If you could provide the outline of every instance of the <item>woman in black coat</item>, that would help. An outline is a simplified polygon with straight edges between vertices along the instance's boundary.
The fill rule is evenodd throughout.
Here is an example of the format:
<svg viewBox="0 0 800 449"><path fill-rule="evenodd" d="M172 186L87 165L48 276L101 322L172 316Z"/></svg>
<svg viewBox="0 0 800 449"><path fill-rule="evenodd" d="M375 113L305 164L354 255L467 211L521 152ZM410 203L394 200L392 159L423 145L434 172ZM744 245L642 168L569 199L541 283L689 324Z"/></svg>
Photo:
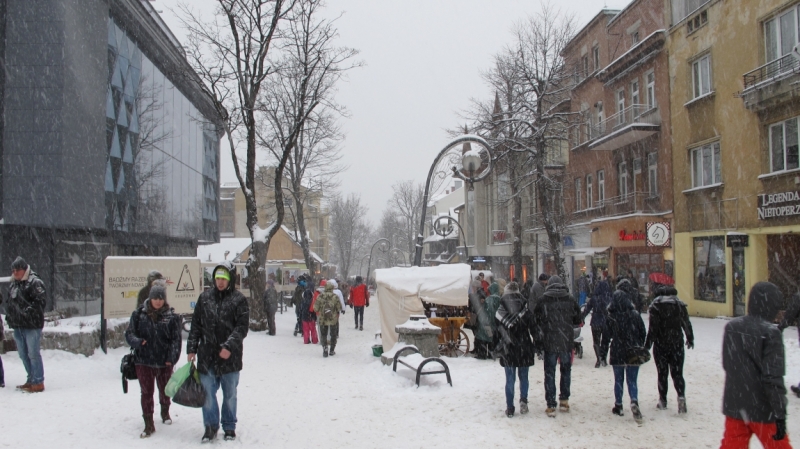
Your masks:
<svg viewBox="0 0 800 449"><path fill-rule="evenodd" d="M141 391L141 405L145 424L145 428L140 437L145 438L150 436L155 430L153 418L154 408L154 382L158 385L162 422L166 424L173 423L169 414L170 398L165 394L164 389L172 374L174 365L181 356L181 319L170 307L166 300L166 287L156 284L151 287L147 300L132 314L125 336L128 343L135 351L136 372Z"/></svg>
<svg viewBox="0 0 800 449"><path fill-rule="evenodd" d="M639 365L629 363L629 349L634 348L643 348L646 337L646 331L644 323L639 313L635 311L632 300L638 293L627 278L619 279L606 318L606 327L603 333L603 346L608 348L610 342L610 358L609 362L613 368L615 380L614 388L615 404L612 413L623 416L622 398L623 394L623 383L627 382L628 392L631 398L631 411L637 423L641 423L643 419L638 404L638 387L637 382Z"/></svg>
<svg viewBox="0 0 800 449"><path fill-rule="evenodd" d="M532 315L527 307L526 300L519 291L519 285L515 282L511 282L506 287L506 294L501 298L500 305L495 316L497 321L496 344L495 356L500 359L500 364L504 367L506 376L505 390L507 405L506 414L509 418L513 416L515 411L514 402L514 393L516 376L520 381L520 414L528 413L528 394L529 384L528 375L529 367L534 365L536 352L532 337L533 322Z"/></svg>

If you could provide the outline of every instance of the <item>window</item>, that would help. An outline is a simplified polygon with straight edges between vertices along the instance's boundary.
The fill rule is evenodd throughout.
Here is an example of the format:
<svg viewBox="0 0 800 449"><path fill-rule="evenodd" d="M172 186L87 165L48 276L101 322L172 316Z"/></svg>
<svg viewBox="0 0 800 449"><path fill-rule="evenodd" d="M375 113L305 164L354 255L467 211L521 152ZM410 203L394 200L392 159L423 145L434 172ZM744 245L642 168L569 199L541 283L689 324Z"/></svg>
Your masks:
<svg viewBox="0 0 800 449"><path fill-rule="evenodd" d="M705 4L711 0L671 0L672 12L672 25L676 25L685 18L692 14Z"/></svg>
<svg viewBox="0 0 800 449"><path fill-rule="evenodd" d="M593 178L591 174L586 176L586 204L587 208L593 208Z"/></svg>
<svg viewBox="0 0 800 449"><path fill-rule="evenodd" d="M800 160L798 149L798 117L796 117L770 126L770 147L771 171L776 171L798 169Z"/></svg>
<svg viewBox="0 0 800 449"><path fill-rule="evenodd" d="M604 203L605 195L604 174L604 170L600 170L597 172L598 186L598 205L602 206L603 201Z"/></svg>
<svg viewBox="0 0 800 449"><path fill-rule="evenodd" d="M597 103L597 111L596 120L598 133L601 134L604 132L603 113L603 105L602 101Z"/></svg>
<svg viewBox="0 0 800 449"><path fill-rule="evenodd" d="M651 197L656 195L658 190L657 187L657 152L652 152L647 155L648 169L648 178L649 192Z"/></svg>
<svg viewBox="0 0 800 449"><path fill-rule="evenodd" d="M711 93L711 60L710 55L706 55L696 60L692 64L693 90L693 99Z"/></svg>
<svg viewBox="0 0 800 449"><path fill-rule="evenodd" d="M637 31L631 34L631 40L632 46L637 44L638 42L639 44L640 38L639 32L637 29Z"/></svg>
<svg viewBox="0 0 800 449"><path fill-rule="evenodd" d="M641 179L642 167L642 162L641 158L637 158L633 160L633 185L632 183L633 188L632 190L634 194L638 191L642 191L638 188L639 180Z"/></svg>
<svg viewBox="0 0 800 449"><path fill-rule="evenodd" d="M689 34L707 23L708 19L707 15L707 11L702 11L701 13L692 18L687 21L687 30Z"/></svg>
<svg viewBox="0 0 800 449"><path fill-rule="evenodd" d="M594 46L592 50L593 57L594 69L596 71L600 69L600 65L599 48L598 46Z"/></svg>
<svg viewBox="0 0 800 449"><path fill-rule="evenodd" d="M617 93L617 125L621 125L625 123L625 119L623 111L625 108L625 94L624 89L620 89Z"/></svg>
<svg viewBox="0 0 800 449"><path fill-rule="evenodd" d="M720 147L719 142L692 149L691 156L692 187L699 187L706 186L722 182L721 179L720 153Z"/></svg>
<svg viewBox="0 0 800 449"><path fill-rule="evenodd" d="M656 108L655 89L655 75L653 71L651 71L646 74L646 98L648 109Z"/></svg>
<svg viewBox="0 0 800 449"><path fill-rule="evenodd" d="M619 196L623 197L627 196L628 192L628 180L627 163L625 161L618 163L618 192Z"/></svg>
<svg viewBox="0 0 800 449"><path fill-rule="evenodd" d="M631 103L632 105L636 105L640 104L639 85L639 84L638 80L636 80L631 83Z"/></svg>
<svg viewBox="0 0 800 449"><path fill-rule="evenodd" d="M798 7L794 7L778 16L764 23L765 40L766 48L766 62L771 62L784 56L790 53L795 44L798 42L797 21Z"/></svg>
<svg viewBox="0 0 800 449"><path fill-rule="evenodd" d="M726 272L725 239L724 235L694 238L694 253L695 299L699 300L725 303L726 299L725 289L726 285Z"/></svg>
<svg viewBox="0 0 800 449"><path fill-rule="evenodd" d="M578 211L582 210L582 182L581 178L575 178L575 210Z"/></svg>
<svg viewBox="0 0 800 449"><path fill-rule="evenodd" d="M585 78L588 76L589 70L589 60L588 56L584 55L582 58L582 74L581 79Z"/></svg>

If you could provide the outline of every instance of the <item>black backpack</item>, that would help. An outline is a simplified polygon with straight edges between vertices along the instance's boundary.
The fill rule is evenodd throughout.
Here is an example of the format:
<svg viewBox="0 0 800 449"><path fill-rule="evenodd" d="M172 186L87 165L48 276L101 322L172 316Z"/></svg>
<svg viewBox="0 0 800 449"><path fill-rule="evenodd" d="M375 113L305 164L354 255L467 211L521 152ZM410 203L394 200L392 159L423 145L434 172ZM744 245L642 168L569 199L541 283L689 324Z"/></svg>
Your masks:
<svg viewBox="0 0 800 449"><path fill-rule="evenodd" d="M126 393L128 392L128 380L136 380L137 378L135 363L134 361L135 357L135 349L131 348L130 353L123 356L121 363L120 369L122 376L122 382L123 392Z"/></svg>

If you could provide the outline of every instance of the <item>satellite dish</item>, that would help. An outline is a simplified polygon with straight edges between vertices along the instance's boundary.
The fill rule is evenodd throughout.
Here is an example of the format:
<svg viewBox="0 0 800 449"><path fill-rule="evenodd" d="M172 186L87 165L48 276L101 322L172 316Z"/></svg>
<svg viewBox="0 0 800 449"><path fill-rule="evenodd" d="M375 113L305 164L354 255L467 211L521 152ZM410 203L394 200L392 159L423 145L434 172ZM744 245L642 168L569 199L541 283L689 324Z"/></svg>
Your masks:
<svg viewBox="0 0 800 449"><path fill-rule="evenodd" d="M797 60L800 60L800 44L796 44L793 48L791 52L792 56Z"/></svg>

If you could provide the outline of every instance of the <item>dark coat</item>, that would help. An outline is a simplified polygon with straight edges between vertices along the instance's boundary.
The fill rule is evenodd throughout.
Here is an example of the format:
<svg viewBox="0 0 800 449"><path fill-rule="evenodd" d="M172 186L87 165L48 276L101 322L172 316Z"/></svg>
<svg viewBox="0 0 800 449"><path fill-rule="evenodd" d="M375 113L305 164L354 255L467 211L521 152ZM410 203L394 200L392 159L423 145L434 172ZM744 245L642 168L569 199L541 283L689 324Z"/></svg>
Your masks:
<svg viewBox="0 0 800 449"><path fill-rule="evenodd" d="M797 321L800 320L800 293L795 293L790 299L788 307L780 324L779 329L782 330L789 326L793 323L797 322L798 335L800 338L800 322Z"/></svg>
<svg viewBox="0 0 800 449"><path fill-rule="evenodd" d="M784 384L785 366L784 346L780 330L772 323L777 314L782 302L782 295L776 285L766 282L760 282L752 287L748 303L748 315L734 319L726 324L723 337L722 361L726 376L725 381L723 403L723 414L731 418L760 423L770 423L786 417L786 389Z"/></svg>
<svg viewBox="0 0 800 449"><path fill-rule="evenodd" d="M521 313L526 306L526 302L523 296L517 291L506 293L501 299L496 315L498 331L495 335L496 342L502 338L501 333L506 331L512 343L505 346L506 350L503 354L498 354L501 366L516 367L528 367L534 365L536 351L531 334L533 323L532 319L521 318L510 328L503 323L506 317ZM500 330L501 326L505 331ZM498 347L503 346L496 344Z"/></svg>
<svg viewBox="0 0 800 449"><path fill-rule="evenodd" d="M590 312L592 315L590 326L603 328L605 325L608 307L610 304L612 299L612 295L610 287L607 281L600 281L596 286L591 297L587 302L583 314L584 319Z"/></svg>
<svg viewBox="0 0 800 449"><path fill-rule="evenodd" d="M145 303L132 313L125 335L126 340L131 347L135 349L135 364L161 368L166 366L167 362L174 366L180 358L182 341L181 332L182 328L180 316L174 313L173 309L162 308L160 313L150 311L156 318L155 322L148 312L147 307L149 303ZM142 341L146 341L146 345L142 345Z"/></svg>
<svg viewBox="0 0 800 449"><path fill-rule="evenodd" d="M603 347L610 347L610 354L609 363L613 366L622 366L627 365L627 352L629 348L644 346L646 338L646 331L644 323L639 313L635 311L630 299L631 294L627 289L630 285L629 281L624 280L618 284L618 290L614 293L612 302L608 309L608 314L602 340ZM624 283L628 283L628 286L620 286Z"/></svg>
<svg viewBox="0 0 800 449"><path fill-rule="evenodd" d="M194 310L191 329L187 343L187 354L197 354L198 371L205 374L209 368L213 368L216 375L221 375L242 370L243 346L243 341L248 332L249 318L249 306L246 297L234 288L235 283L231 282L226 290L220 292L215 286L201 294ZM218 353L224 348L231 352L229 359L222 359Z"/></svg>
<svg viewBox="0 0 800 449"><path fill-rule="evenodd" d="M46 304L46 293L43 282L29 266L23 279L19 281L13 279L9 288L9 294L6 304L6 319L10 328L15 329L42 329L44 326L44 311Z"/></svg>
<svg viewBox="0 0 800 449"><path fill-rule="evenodd" d="M546 285L541 282L543 281L538 281L533 283L533 285L530 290L530 293L527 299L528 308L532 315L535 310L536 305L541 298L545 291Z"/></svg>
<svg viewBox="0 0 800 449"><path fill-rule="evenodd" d="M660 351L679 352L683 350L685 332L688 343L694 344L694 339L692 326L689 319L687 307L677 296L677 291L671 287L659 293L665 293L655 298L649 309L649 325L646 342L646 346L648 349L655 345Z"/></svg>
<svg viewBox="0 0 800 449"><path fill-rule="evenodd" d="M299 312L301 320L305 322L316 322L316 314L313 310L313 303L314 289L308 287L303 293L303 297L302 301L299 306Z"/></svg>
<svg viewBox="0 0 800 449"><path fill-rule="evenodd" d="M263 298L265 309L268 313L276 313L278 306L279 298L279 294L273 286L272 288L267 288L264 293Z"/></svg>
<svg viewBox="0 0 800 449"><path fill-rule="evenodd" d="M547 286L543 295L535 307L534 318L537 328L537 333L542 339L542 346L546 352L571 352L574 345L574 328L581 324L581 315L580 308L577 302L563 283L551 283Z"/></svg>

